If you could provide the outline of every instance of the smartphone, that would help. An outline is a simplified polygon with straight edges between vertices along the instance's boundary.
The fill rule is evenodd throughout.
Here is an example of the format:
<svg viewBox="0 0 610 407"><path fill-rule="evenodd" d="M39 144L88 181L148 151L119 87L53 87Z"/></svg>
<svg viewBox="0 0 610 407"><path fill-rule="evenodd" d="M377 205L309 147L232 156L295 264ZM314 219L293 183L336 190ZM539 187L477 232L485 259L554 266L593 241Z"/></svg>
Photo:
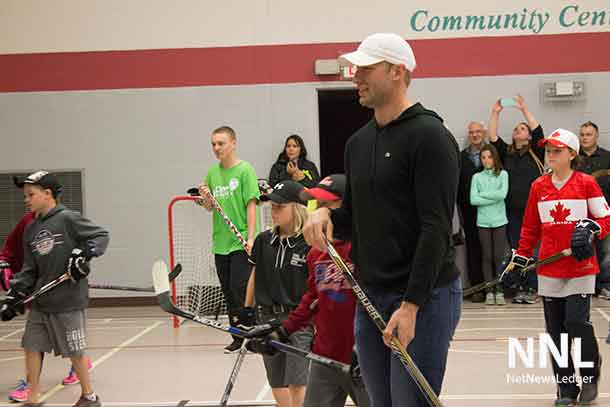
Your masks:
<svg viewBox="0 0 610 407"><path fill-rule="evenodd" d="M511 97L500 98L500 105L505 108L506 107L515 107L516 105L515 99Z"/></svg>

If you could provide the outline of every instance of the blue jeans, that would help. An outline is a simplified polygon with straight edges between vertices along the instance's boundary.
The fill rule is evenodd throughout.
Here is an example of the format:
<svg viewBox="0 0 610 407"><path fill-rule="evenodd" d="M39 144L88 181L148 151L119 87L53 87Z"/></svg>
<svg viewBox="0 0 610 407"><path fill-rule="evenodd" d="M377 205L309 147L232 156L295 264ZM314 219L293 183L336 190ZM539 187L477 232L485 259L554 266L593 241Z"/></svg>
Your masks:
<svg viewBox="0 0 610 407"><path fill-rule="evenodd" d="M610 237L606 237L605 239L601 240L595 240L596 253L600 271L596 278L596 292L599 292L600 289L605 288L610 290Z"/></svg>
<svg viewBox="0 0 610 407"><path fill-rule="evenodd" d="M420 390L397 358L384 343L381 334L364 309L358 304L355 320L355 337L363 379L369 395L372 407L412 407L428 405ZM437 395L440 394L445 371L449 345L460 318L462 299L461 279L459 278L447 286L434 289L430 299L417 313L415 337L406 349ZM400 305L402 300L402 293L392 292L377 288L364 288L370 300L386 322Z"/></svg>

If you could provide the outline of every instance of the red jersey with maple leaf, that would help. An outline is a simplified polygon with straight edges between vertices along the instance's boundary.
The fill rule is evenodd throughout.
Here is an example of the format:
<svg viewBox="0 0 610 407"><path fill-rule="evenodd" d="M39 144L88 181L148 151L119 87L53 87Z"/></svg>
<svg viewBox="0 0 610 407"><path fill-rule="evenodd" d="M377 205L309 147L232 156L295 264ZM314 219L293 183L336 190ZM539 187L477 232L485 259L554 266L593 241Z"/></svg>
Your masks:
<svg viewBox="0 0 610 407"><path fill-rule="evenodd" d="M536 245L540 239L539 258L545 258L570 247L571 236L576 223L580 220L585 218L594 219L601 227L600 240L610 233L610 209L597 183L593 177L575 170L569 180L558 190L552 182L551 174L540 176L531 186L522 226L518 254L531 257ZM557 278L570 278L599 273L599 269L596 255L580 262L570 256L549 264L538 267L537 272L542 275Z"/></svg>

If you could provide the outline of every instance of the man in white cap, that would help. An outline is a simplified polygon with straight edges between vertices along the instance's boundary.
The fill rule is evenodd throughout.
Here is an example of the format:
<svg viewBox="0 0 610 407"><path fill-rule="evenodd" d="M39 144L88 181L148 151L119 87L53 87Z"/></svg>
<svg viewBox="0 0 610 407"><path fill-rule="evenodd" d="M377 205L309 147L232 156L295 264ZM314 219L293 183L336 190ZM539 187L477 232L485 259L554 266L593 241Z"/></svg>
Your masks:
<svg viewBox="0 0 610 407"><path fill-rule="evenodd" d="M351 137L346 145L345 166L347 181L345 197L341 209L322 208L311 214L304 233L308 243L325 251L325 238L332 239L333 229L352 237L351 256L357 268L360 282L373 304L389 324L382 337L364 309L359 306L355 320L356 341L364 381L373 406L426 406L426 401L419 389L387 345L391 335L397 335L435 392L440 394L449 344L459 320L462 292L451 239L452 219L457 192L459 169L459 147L437 114L408 99L408 89L416 62L412 49L404 39L394 34L373 34L365 39L356 51L341 56L340 63L357 66L354 82L357 86L360 104L374 109L374 118Z"/></svg>

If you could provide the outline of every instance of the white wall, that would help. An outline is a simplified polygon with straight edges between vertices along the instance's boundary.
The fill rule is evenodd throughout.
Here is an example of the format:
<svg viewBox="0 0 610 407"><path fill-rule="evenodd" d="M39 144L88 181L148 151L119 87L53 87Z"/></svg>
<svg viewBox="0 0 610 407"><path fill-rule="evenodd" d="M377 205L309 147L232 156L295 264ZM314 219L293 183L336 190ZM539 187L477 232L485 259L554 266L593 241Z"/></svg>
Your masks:
<svg viewBox="0 0 610 407"><path fill-rule="evenodd" d="M266 176L287 135L296 132L303 136L314 161L319 162L316 88L345 87L346 83L327 83L226 87L0 94L0 126L3 136L0 162L4 171L34 168L83 168L85 172L85 206L87 216L111 231L111 244L107 254L96 263L96 281L138 285L150 285L150 268L155 259L168 259L166 207L172 196L183 194L187 188L201 181L208 167L215 162L209 144L209 132L219 125L228 124L237 129L240 157L252 163L259 176ZM466 124L471 120L488 120L491 105L496 98L520 92L548 132L559 126L576 131L579 123L590 119L598 123L603 133L601 144L610 147L609 116L610 72L575 75L586 79L588 96L585 102L572 104L544 105L539 102L538 86L547 76L488 77L457 79L423 79L412 82L412 97L440 113L463 146ZM522 120L517 111L506 110L502 115L501 134L508 135L516 122Z"/></svg>

